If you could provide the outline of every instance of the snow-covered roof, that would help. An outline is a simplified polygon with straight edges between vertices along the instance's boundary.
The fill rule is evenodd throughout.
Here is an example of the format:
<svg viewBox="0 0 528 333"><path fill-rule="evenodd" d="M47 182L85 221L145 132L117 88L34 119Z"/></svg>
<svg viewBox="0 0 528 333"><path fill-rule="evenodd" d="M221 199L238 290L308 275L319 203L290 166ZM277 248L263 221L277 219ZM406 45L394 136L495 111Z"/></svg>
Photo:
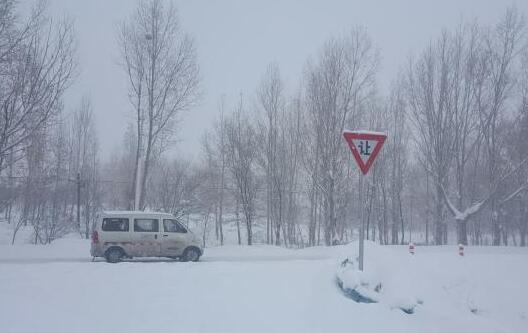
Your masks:
<svg viewBox="0 0 528 333"><path fill-rule="evenodd" d="M163 212L140 211L139 211L103 211L102 214L107 215L155 215L174 216L172 214Z"/></svg>

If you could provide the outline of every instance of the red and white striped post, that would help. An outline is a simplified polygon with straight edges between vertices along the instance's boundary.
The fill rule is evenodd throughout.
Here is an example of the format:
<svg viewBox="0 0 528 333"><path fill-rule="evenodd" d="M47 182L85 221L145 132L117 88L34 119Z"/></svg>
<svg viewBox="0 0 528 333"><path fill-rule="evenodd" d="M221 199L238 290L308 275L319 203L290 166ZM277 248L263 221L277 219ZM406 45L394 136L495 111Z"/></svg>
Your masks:
<svg viewBox="0 0 528 333"><path fill-rule="evenodd" d="M414 243L410 242L412 243L409 243L409 253L412 255L416 254L415 253L415 247Z"/></svg>
<svg viewBox="0 0 528 333"><path fill-rule="evenodd" d="M459 244L458 247L458 252L460 256L464 256L464 246L463 244Z"/></svg>

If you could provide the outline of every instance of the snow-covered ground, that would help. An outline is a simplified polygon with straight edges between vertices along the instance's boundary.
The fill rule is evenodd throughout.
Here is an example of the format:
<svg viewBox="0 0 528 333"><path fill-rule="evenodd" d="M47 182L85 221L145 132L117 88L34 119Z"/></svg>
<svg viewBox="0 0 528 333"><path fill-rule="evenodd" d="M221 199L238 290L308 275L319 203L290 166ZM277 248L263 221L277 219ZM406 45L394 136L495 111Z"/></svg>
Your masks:
<svg viewBox="0 0 528 333"><path fill-rule="evenodd" d="M169 260L137 260L111 265L101 260L92 263L88 253L89 243L72 236L45 246L24 245L0 245L0 332L308 332L528 332L528 248L467 248L465 257L458 256L456 247L417 247L415 256L409 255L406 247L381 247L367 242L365 274L382 282L386 301L374 304L358 304L343 295L334 280L342 259L355 256L356 244L334 247L322 247L293 250L262 245L207 248L202 261L195 263L182 263ZM414 314L406 314L392 306L409 298L423 301Z"/></svg>

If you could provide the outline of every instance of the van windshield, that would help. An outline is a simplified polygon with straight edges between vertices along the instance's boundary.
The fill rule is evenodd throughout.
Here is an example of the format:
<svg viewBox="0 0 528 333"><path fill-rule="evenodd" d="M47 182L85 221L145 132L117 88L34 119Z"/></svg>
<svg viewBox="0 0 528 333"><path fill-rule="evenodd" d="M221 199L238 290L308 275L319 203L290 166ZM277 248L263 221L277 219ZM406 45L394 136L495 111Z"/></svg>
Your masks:
<svg viewBox="0 0 528 333"><path fill-rule="evenodd" d="M174 219L165 219L163 220L164 226L164 232L184 233L187 233L187 229L176 220Z"/></svg>

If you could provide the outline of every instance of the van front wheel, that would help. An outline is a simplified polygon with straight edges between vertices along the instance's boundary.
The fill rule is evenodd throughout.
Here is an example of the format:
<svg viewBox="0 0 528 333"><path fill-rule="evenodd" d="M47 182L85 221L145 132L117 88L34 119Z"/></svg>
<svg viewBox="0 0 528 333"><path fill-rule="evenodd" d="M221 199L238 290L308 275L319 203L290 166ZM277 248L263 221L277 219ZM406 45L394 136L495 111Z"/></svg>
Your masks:
<svg viewBox="0 0 528 333"><path fill-rule="evenodd" d="M194 247L190 247L186 249L185 250L181 257L181 261L186 262L192 261L195 262L199 260L200 256L200 250Z"/></svg>
<svg viewBox="0 0 528 333"><path fill-rule="evenodd" d="M120 261L124 255L123 256L123 251L119 248L114 247L109 249L108 249L105 254L106 261L110 263L116 263Z"/></svg>

